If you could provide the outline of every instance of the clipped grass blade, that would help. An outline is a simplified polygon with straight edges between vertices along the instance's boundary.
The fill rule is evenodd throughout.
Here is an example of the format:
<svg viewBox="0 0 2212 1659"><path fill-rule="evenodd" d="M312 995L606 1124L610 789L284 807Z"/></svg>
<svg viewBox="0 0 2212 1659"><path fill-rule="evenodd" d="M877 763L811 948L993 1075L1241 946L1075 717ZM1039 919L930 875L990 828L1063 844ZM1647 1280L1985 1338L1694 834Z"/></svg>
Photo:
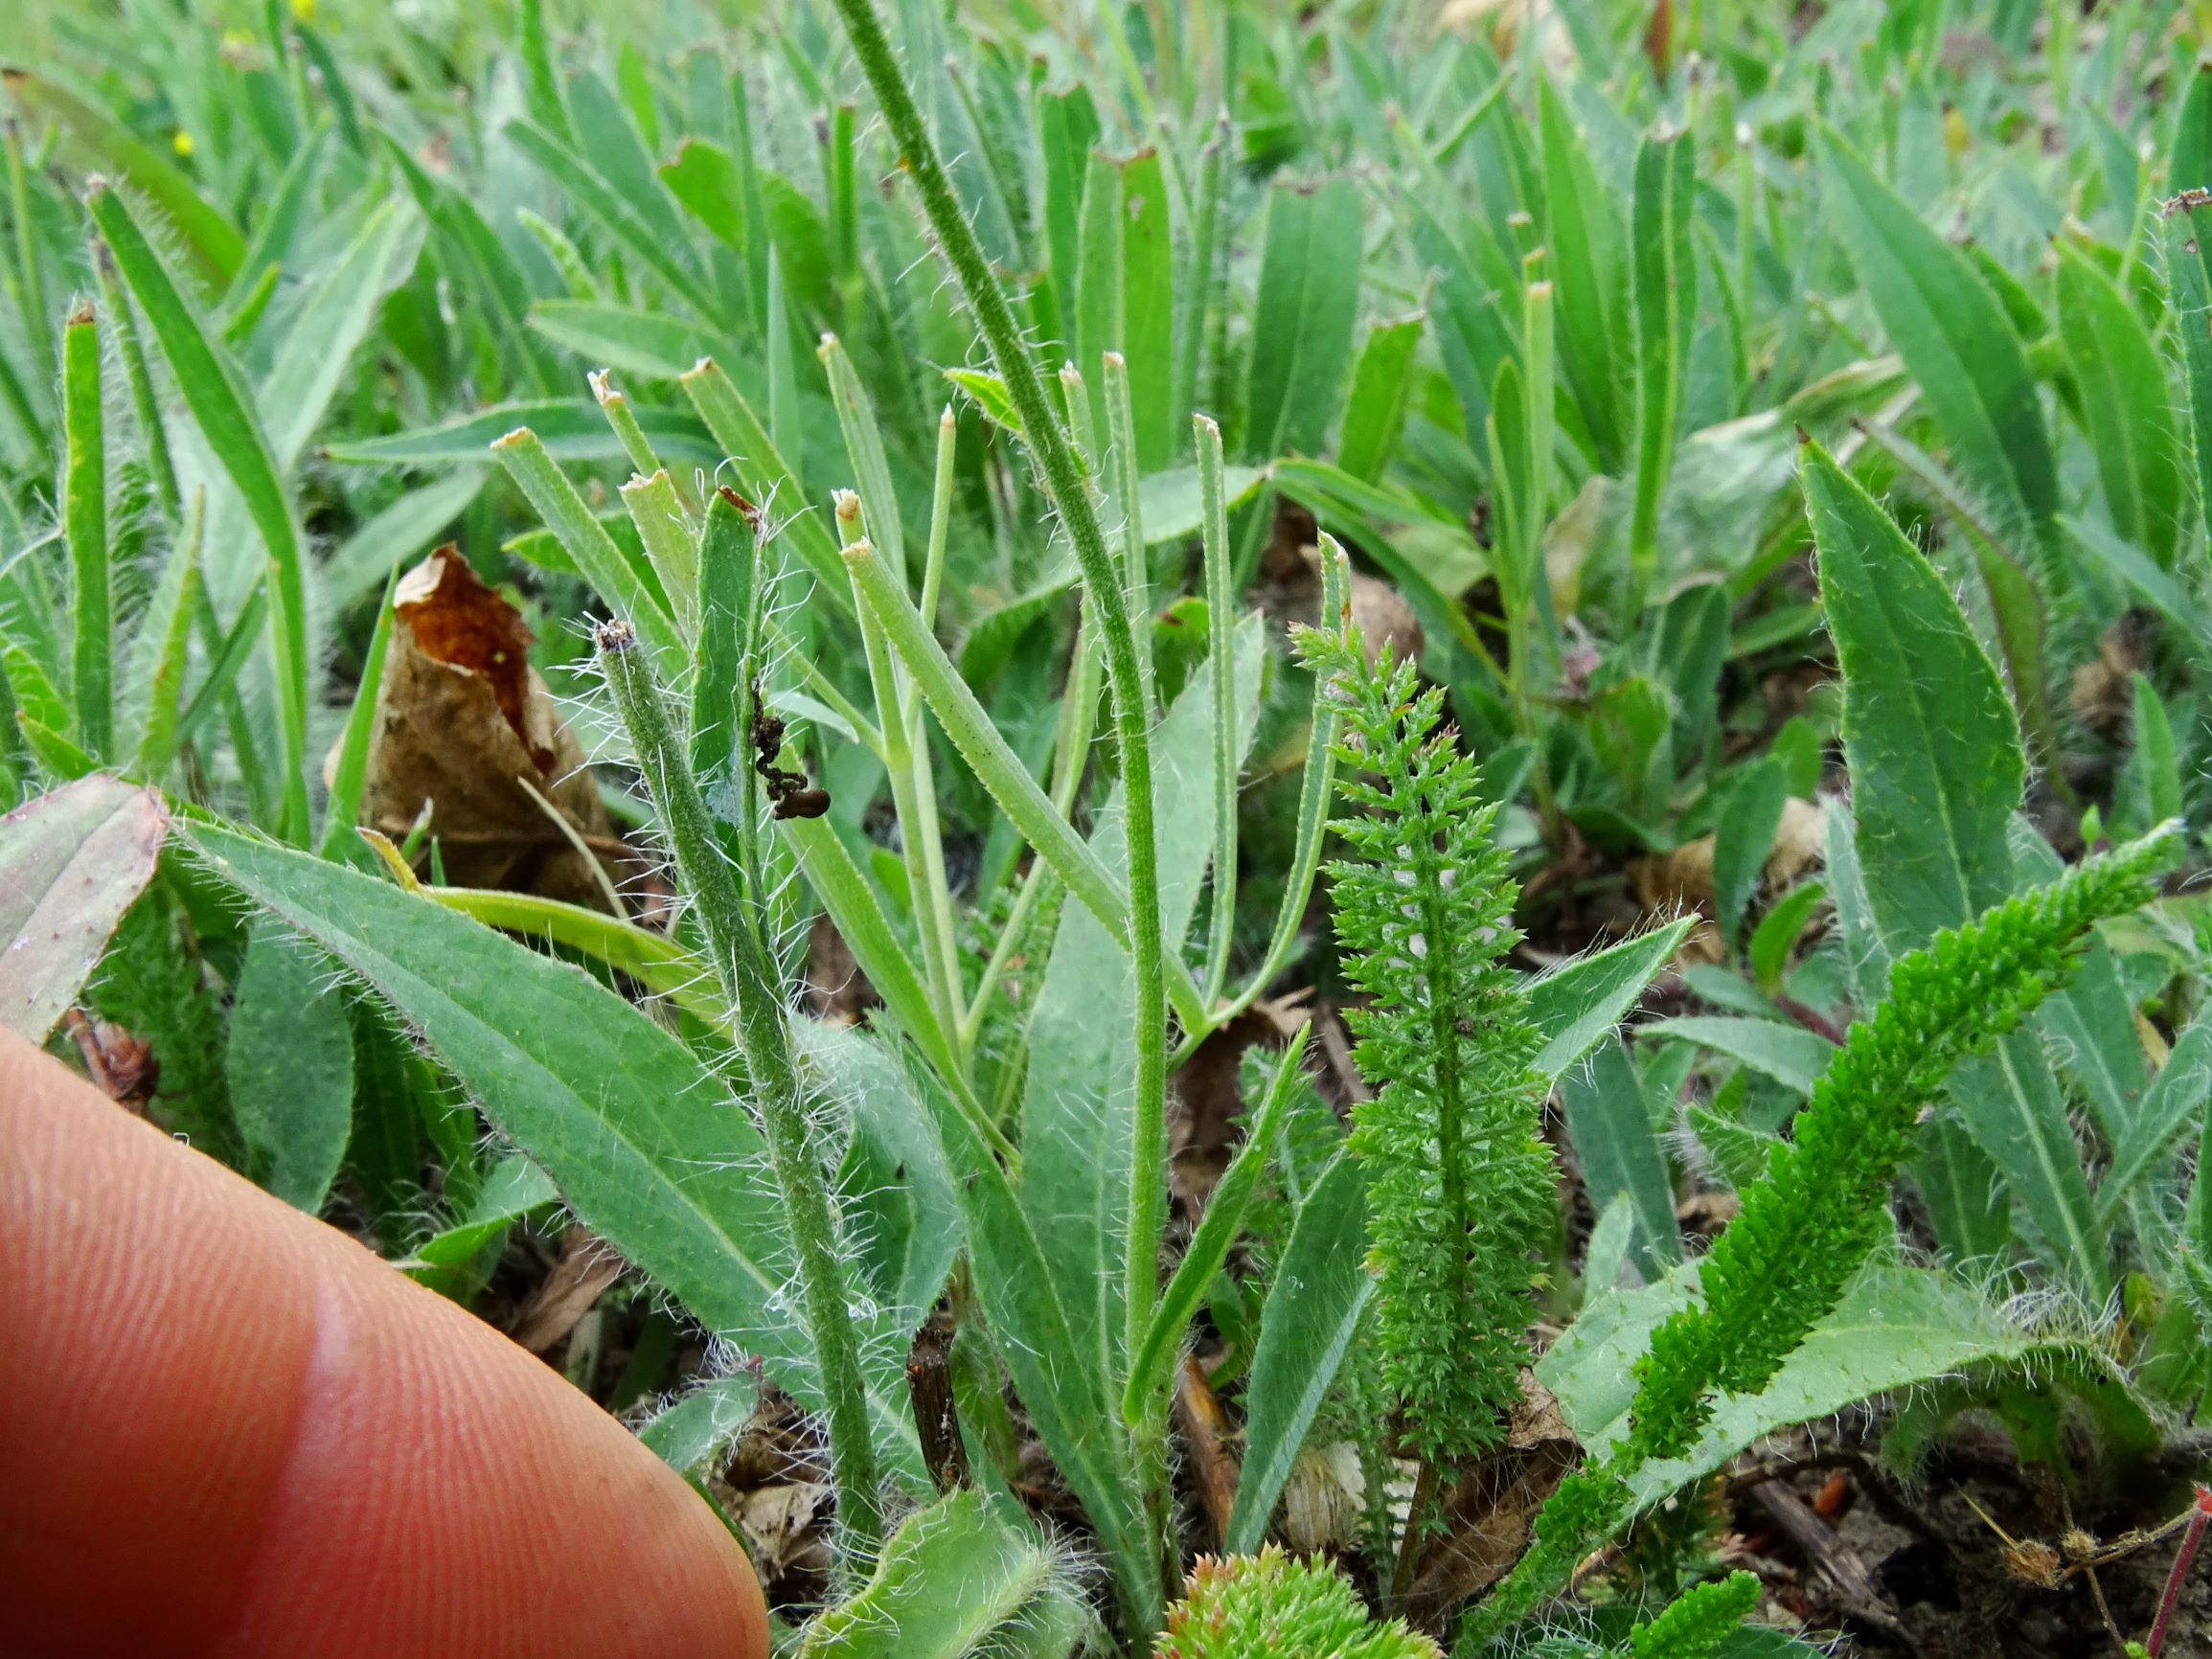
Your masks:
<svg viewBox="0 0 2212 1659"><path fill-rule="evenodd" d="M159 791L95 774L50 791L0 819L0 1023L34 1043L43 1043L88 979L122 918L154 877L170 814Z"/></svg>
<svg viewBox="0 0 2212 1659"><path fill-rule="evenodd" d="M275 663L282 753L282 826L286 838L302 841L309 831L305 763L308 696L303 554L298 528L272 451L235 371L209 341L194 312L116 191L96 178L88 191L88 208L170 365L171 375L208 446L237 487L267 552L269 633Z"/></svg>
<svg viewBox="0 0 2212 1659"><path fill-rule="evenodd" d="M675 653L683 648L671 611L596 517L535 433L525 427L509 432L491 444L490 448L589 583L659 650Z"/></svg>

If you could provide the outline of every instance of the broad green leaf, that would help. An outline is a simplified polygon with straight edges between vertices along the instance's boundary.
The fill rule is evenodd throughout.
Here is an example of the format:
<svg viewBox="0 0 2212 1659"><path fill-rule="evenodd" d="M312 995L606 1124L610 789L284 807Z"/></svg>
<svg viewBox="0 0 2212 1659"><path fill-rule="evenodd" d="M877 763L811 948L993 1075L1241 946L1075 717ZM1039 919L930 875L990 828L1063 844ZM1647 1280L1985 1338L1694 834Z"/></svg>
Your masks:
<svg viewBox="0 0 2212 1659"><path fill-rule="evenodd" d="M124 916L154 877L170 817L161 792L95 773L41 795L0 819L0 1024L34 1043L42 1043L78 997Z"/></svg>
<svg viewBox="0 0 2212 1659"><path fill-rule="evenodd" d="M1892 956L1923 944L1941 927L1962 925L2012 892L2012 862L2005 828L2020 797L2025 769L2017 717L1997 674L1941 577L1875 503L1817 445L1803 445L1803 482L1818 555L1822 595L1844 679L1843 740L1852 774L1856 851L1874 924Z"/></svg>
<svg viewBox="0 0 2212 1659"><path fill-rule="evenodd" d="M1372 482L1379 476L1396 446L1403 425L1412 383L1415 353L1427 320L1425 312L1403 318L1373 324L1356 362L1338 443L1336 465L1349 476Z"/></svg>
<svg viewBox="0 0 2212 1659"><path fill-rule="evenodd" d="M2020 547L2043 550L2058 504L2057 466L2033 378L2001 305L1967 256L1928 226L1915 208L1881 183L1834 133L1822 127L1818 141L1831 187L1822 199L1836 216L1838 238L1892 342L1914 377L1961 474L1993 513L2002 534Z"/></svg>
<svg viewBox="0 0 2212 1659"><path fill-rule="evenodd" d="M544 1167L576 1215L682 1302L709 1329L767 1359L772 1376L803 1400L820 1401L812 1359L783 1304L787 1249L759 1132L711 1073L665 1030L578 968L534 952L439 904L360 873L220 828L194 824L180 833L218 876L321 946L400 1012L501 1131ZM898 1372L908 1335L889 1323L883 1297L864 1323L885 1453L910 1480L921 1476Z"/></svg>
<svg viewBox="0 0 2212 1659"><path fill-rule="evenodd" d="M1639 1502L1654 1502L1776 1429L1825 1418L1854 1402L1946 1375L1965 1366L1994 1360L2017 1360L2037 1352L2041 1345L1994 1307L1943 1274L1877 1257L1859 1273L1836 1309L1813 1330L1759 1396L1722 1398L1696 1449L1687 1458L1647 1463L1629 1478ZM1556 1395L1566 1421L1593 1455L1624 1436L1637 1382L1634 1366L1657 1324L1691 1296L1698 1267L1691 1262L1661 1283L1608 1296L1589 1306L1536 1367L1539 1379Z"/></svg>
<svg viewBox="0 0 2212 1659"><path fill-rule="evenodd" d="M277 699L284 750L282 783L285 831L296 840L308 830L305 766L308 689L303 555L298 528L278 465L235 369L211 344L194 311L116 192L101 187L89 193L88 208L158 342L180 393L210 450L239 490L267 553L270 634L277 677Z"/></svg>
<svg viewBox="0 0 2212 1659"><path fill-rule="evenodd" d="M2142 549L2118 537L2103 527L2081 519L2063 516L2056 523L2082 548L2092 555L2101 565L2125 580L2189 637L2201 656L2212 657L2212 610L2178 578L2155 563ZM2201 313L2212 325L2212 308ZM2212 385L2212 363L2207 364L2208 385Z"/></svg>
<svg viewBox="0 0 2212 1659"><path fill-rule="evenodd" d="M1633 1223L1634 1254L1639 1272L1649 1282L1682 1256L1672 1177L1666 1153L1654 1130L1652 1093L1627 1049L1617 1037L1606 1040L1586 1064L1564 1073L1560 1085L1575 1153L1581 1164L1585 1188L1601 1210L1625 1195Z"/></svg>
<svg viewBox="0 0 2212 1659"><path fill-rule="evenodd" d="M1711 1015L1691 1015L1653 1022L1638 1028L1639 1035L1650 1040L1674 1039L1686 1041L1731 1057L1802 1095L1808 1095L1836 1052L1836 1045L1811 1031L1764 1018Z"/></svg>
<svg viewBox="0 0 2212 1659"><path fill-rule="evenodd" d="M923 1324L945 1286L958 1246L960 1215L941 1148L898 1055L889 1045L851 1029L802 1019L793 1025L797 1046L821 1100L833 1103L853 1127L837 1175L846 1220L866 1276L891 1307L885 1327L909 1331Z"/></svg>
<svg viewBox="0 0 2212 1659"><path fill-rule="evenodd" d="M2201 233L2212 220L2200 218L2201 208L2188 207L2168 221L2165 231L2166 264L2177 323L2173 335L2178 348L2187 394L2198 500L2201 517L2212 501L2212 251L2206 250ZM2194 112L2212 120L2212 72L2201 68L2194 80L2182 125L2186 129Z"/></svg>
<svg viewBox="0 0 2212 1659"><path fill-rule="evenodd" d="M351 1132L354 1075L351 1024L339 973L329 957L284 926L264 918L253 928L236 988L225 1063L231 1109L251 1152L255 1175L270 1193L310 1215L318 1212L342 1163Z"/></svg>
<svg viewBox="0 0 2212 1659"><path fill-rule="evenodd" d="M1042 90L1037 99L1038 143L1043 186L1042 217L1060 350L1071 354L1076 337L1076 317L1081 299L1083 206L1090 151L1100 138L1101 125L1090 89L1080 81L1063 91Z"/></svg>
<svg viewBox="0 0 2212 1659"><path fill-rule="evenodd" d="M1647 985L1679 947L1697 919L1683 918L1602 950L1573 959L1526 983L1528 1020L1545 1040L1531 1065L1541 1079L1557 1081L1579 1058L1618 1027L1640 999Z"/></svg>
<svg viewBox="0 0 2212 1659"><path fill-rule="evenodd" d="M2041 1254L2091 1307L2101 1306L2114 1284L2107 1233L2098 1225L2064 1095L2037 1035L2030 1032L2016 1032L2000 1039L1994 1052L1960 1060L1950 1079L1949 1092L1971 1137L2000 1171L2040 1244Z"/></svg>
<svg viewBox="0 0 2212 1659"><path fill-rule="evenodd" d="M601 409L591 398L559 398L500 404L421 428L384 436L333 440L322 451L333 461L380 466L426 466L454 463L481 466L486 448L493 440L519 426L529 426L557 460L574 462L623 461L626 455ZM723 457L703 424L690 413L632 405L632 414L662 457L712 466Z"/></svg>
<svg viewBox="0 0 2212 1659"><path fill-rule="evenodd" d="M1263 1306L1260 1333L1245 1396L1245 1444L1240 1479L1223 1547L1230 1554L1249 1554L1263 1543L1284 1486L1357 1329L1375 1284L1365 1265L1365 1188L1358 1163L1346 1153L1334 1159L1304 1198Z"/></svg>
<svg viewBox="0 0 2212 1659"><path fill-rule="evenodd" d="M1194 466L1147 474L1140 480L1138 495L1144 538L1149 545L1186 541L1199 533L1202 515L1199 469ZM1223 467L1223 508L1234 509L1253 497L1266 478L1266 469L1259 466L1230 466Z"/></svg>
<svg viewBox="0 0 2212 1659"><path fill-rule="evenodd" d="M1318 454L1340 398L1351 354L1363 256L1361 187L1353 177L1340 175L1316 184L1278 182L1270 193L1252 327L1254 335L1240 447L1246 458Z"/></svg>
<svg viewBox="0 0 2212 1659"><path fill-rule="evenodd" d="M2165 1061L2144 1094L2139 1111L2116 1145L2112 1159L2102 1178L2094 1200L2098 1227L2108 1230L2117 1222L2130 1193L2159 1170L2161 1160L2170 1162L2175 1144L2193 1123L2204 1123L2206 1097L2212 1093L2212 1018L2200 1014L2177 1038ZM2206 1177L2201 1170L2197 1178L2201 1184Z"/></svg>
<svg viewBox="0 0 2212 1659"><path fill-rule="evenodd" d="M1128 1198L1134 1064L1129 1036L1133 1017L1132 968L1103 924L1082 904L1065 905L1030 1021L1030 1059L1021 1112L1021 1207L1050 1263L1053 1284L1078 1346L1059 1362L1092 1371L1102 1383L1124 1373L1123 1225ZM1214 762L1210 686L1200 677L1185 690L1153 732L1152 745L1162 929L1169 942L1184 938L1213 844ZM1248 745L1257 716L1262 648L1257 617L1238 629L1239 758ZM1102 812L1089 845L1119 884L1122 860L1119 791Z"/></svg>
<svg viewBox="0 0 2212 1659"><path fill-rule="evenodd" d="M1158 1303L1142 1346L1130 1363L1124 1398L1124 1417L1135 1421L1153 1400L1167 1398L1171 1370L1191 1320L1237 1239L1264 1174L1272 1160L1287 1110L1301 1083L1309 1046L1307 1027L1285 1048L1258 1110L1247 1118L1248 1132L1207 1201L1204 1213Z"/></svg>
<svg viewBox="0 0 2212 1659"><path fill-rule="evenodd" d="M738 163L724 148L694 135L681 141L674 159L660 166L657 176L674 197L714 236L737 253L746 252L748 224L742 174Z"/></svg>
<svg viewBox="0 0 2212 1659"><path fill-rule="evenodd" d="M1082 284L1076 322L1076 360L1092 400L1095 429L1103 433L1107 425L1100 355L1108 351L1121 352L1128 366L1140 469L1153 472L1169 465L1180 441L1170 407L1174 315L1169 196L1159 156L1148 148L1123 159L1093 152L1084 193L1081 242Z"/></svg>
<svg viewBox="0 0 2212 1659"><path fill-rule="evenodd" d="M2055 1063L2074 1081L2109 1140L2118 1145L2134 1122L2149 1077L2134 1022L2133 1008L2111 951L2101 939L2093 941L2066 987L2047 999L2037 1015Z"/></svg>
<svg viewBox="0 0 2212 1659"><path fill-rule="evenodd" d="M1163 1609L1158 1557L1149 1546L1141 1500L1134 1489L1106 1380L1079 1348L1054 1271L1001 1163L968 1118L938 1089L924 1090L954 1184L978 1296L1015 1389L1039 1436L1093 1524L1122 1603L1145 1628L1156 1628Z"/></svg>
<svg viewBox="0 0 2212 1659"><path fill-rule="evenodd" d="M2132 305L2090 256L2068 239L2058 242L2058 333L2072 368L2109 516L2116 534L2144 548L2160 567L2170 569L2176 558L2183 496L2181 459L2172 419L2164 365Z"/></svg>
<svg viewBox="0 0 2212 1659"><path fill-rule="evenodd" d="M1619 214L1600 180L1562 101L1547 78L1539 83L1539 121L1551 274L1556 287L1560 362L1582 413L1600 469L1611 475L1625 470L1630 424L1626 392L1630 356L1627 320L1628 278Z"/></svg>
<svg viewBox="0 0 2212 1659"><path fill-rule="evenodd" d="M672 1467L687 1475L736 1440L759 1410L760 1384L749 1375L707 1381L657 1415L639 1431L639 1440Z"/></svg>

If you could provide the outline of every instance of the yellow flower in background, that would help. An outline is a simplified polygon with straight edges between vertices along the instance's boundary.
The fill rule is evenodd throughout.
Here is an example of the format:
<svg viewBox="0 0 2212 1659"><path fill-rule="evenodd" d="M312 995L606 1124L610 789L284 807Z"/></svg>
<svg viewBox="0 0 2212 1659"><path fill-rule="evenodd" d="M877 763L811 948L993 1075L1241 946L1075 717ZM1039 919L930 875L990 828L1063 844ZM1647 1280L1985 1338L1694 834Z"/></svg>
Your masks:
<svg viewBox="0 0 2212 1659"><path fill-rule="evenodd" d="M192 135L181 127L172 135L172 148L176 155L187 158L194 153L194 144Z"/></svg>
<svg viewBox="0 0 2212 1659"><path fill-rule="evenodd" d="M290 10L295 19L304 24L312 24L315 17L316 0L289 0Z"/></svg>

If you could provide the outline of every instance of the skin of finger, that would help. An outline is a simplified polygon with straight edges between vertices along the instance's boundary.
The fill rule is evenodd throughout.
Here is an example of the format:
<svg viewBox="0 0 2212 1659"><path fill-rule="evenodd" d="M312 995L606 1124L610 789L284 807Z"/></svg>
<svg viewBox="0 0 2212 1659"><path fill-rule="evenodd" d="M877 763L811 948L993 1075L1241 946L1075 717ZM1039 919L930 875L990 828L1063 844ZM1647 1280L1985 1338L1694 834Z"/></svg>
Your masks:
<svg viewBox="0 0 2212 1659"><path fill-rule="evenodd" d="M406 1280L364 1249L118 1108L53 1059L0 1033L0 1647L20 1654L392 1655L765 1656L765 1614L750 1568L722 1527L683 1482L559 1375L455 1306Z"/></svg>

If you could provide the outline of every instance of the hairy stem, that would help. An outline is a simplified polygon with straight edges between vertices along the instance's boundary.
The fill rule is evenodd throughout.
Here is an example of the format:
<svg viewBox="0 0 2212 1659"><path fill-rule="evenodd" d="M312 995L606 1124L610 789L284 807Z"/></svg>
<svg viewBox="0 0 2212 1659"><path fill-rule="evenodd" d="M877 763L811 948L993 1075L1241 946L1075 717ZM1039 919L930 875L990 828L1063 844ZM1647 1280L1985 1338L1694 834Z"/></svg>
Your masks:
<svg viewBox="0 0 2212 1659"><path fill-rule="evenodd" d="M1153 788L1141 670L1115 565L1095 513L1086 482L1049 401L1008 299L1000 287L946 173L870 0L835 1L905 169L915 181L926 217L965 293L1078 557L1084 582L1102 601L1096 607L1113 702L1125 793L1125 828L1135 1002L1135 1117L1128 1222L1127 1352L1135 1352L1149 1325L1157 1292L1157 1248L1166 1208L1165 1082L1167 1004L1157 885Z"/></svg>
<svg viewBox="0 0 2212 1659"><path fill-rule="evenodd" d="M647 651L627 624L614 621L596 629L595 647L686 890L690 893L714 970L736 1012L738 1035L797 1261L801 1305L822 1378L843 1558L871 1557L881 1543L883 1521L870 1419L830 1187L807 1116L803 1088L774 965L747 918L747 898L721 849Z"/></svg>

